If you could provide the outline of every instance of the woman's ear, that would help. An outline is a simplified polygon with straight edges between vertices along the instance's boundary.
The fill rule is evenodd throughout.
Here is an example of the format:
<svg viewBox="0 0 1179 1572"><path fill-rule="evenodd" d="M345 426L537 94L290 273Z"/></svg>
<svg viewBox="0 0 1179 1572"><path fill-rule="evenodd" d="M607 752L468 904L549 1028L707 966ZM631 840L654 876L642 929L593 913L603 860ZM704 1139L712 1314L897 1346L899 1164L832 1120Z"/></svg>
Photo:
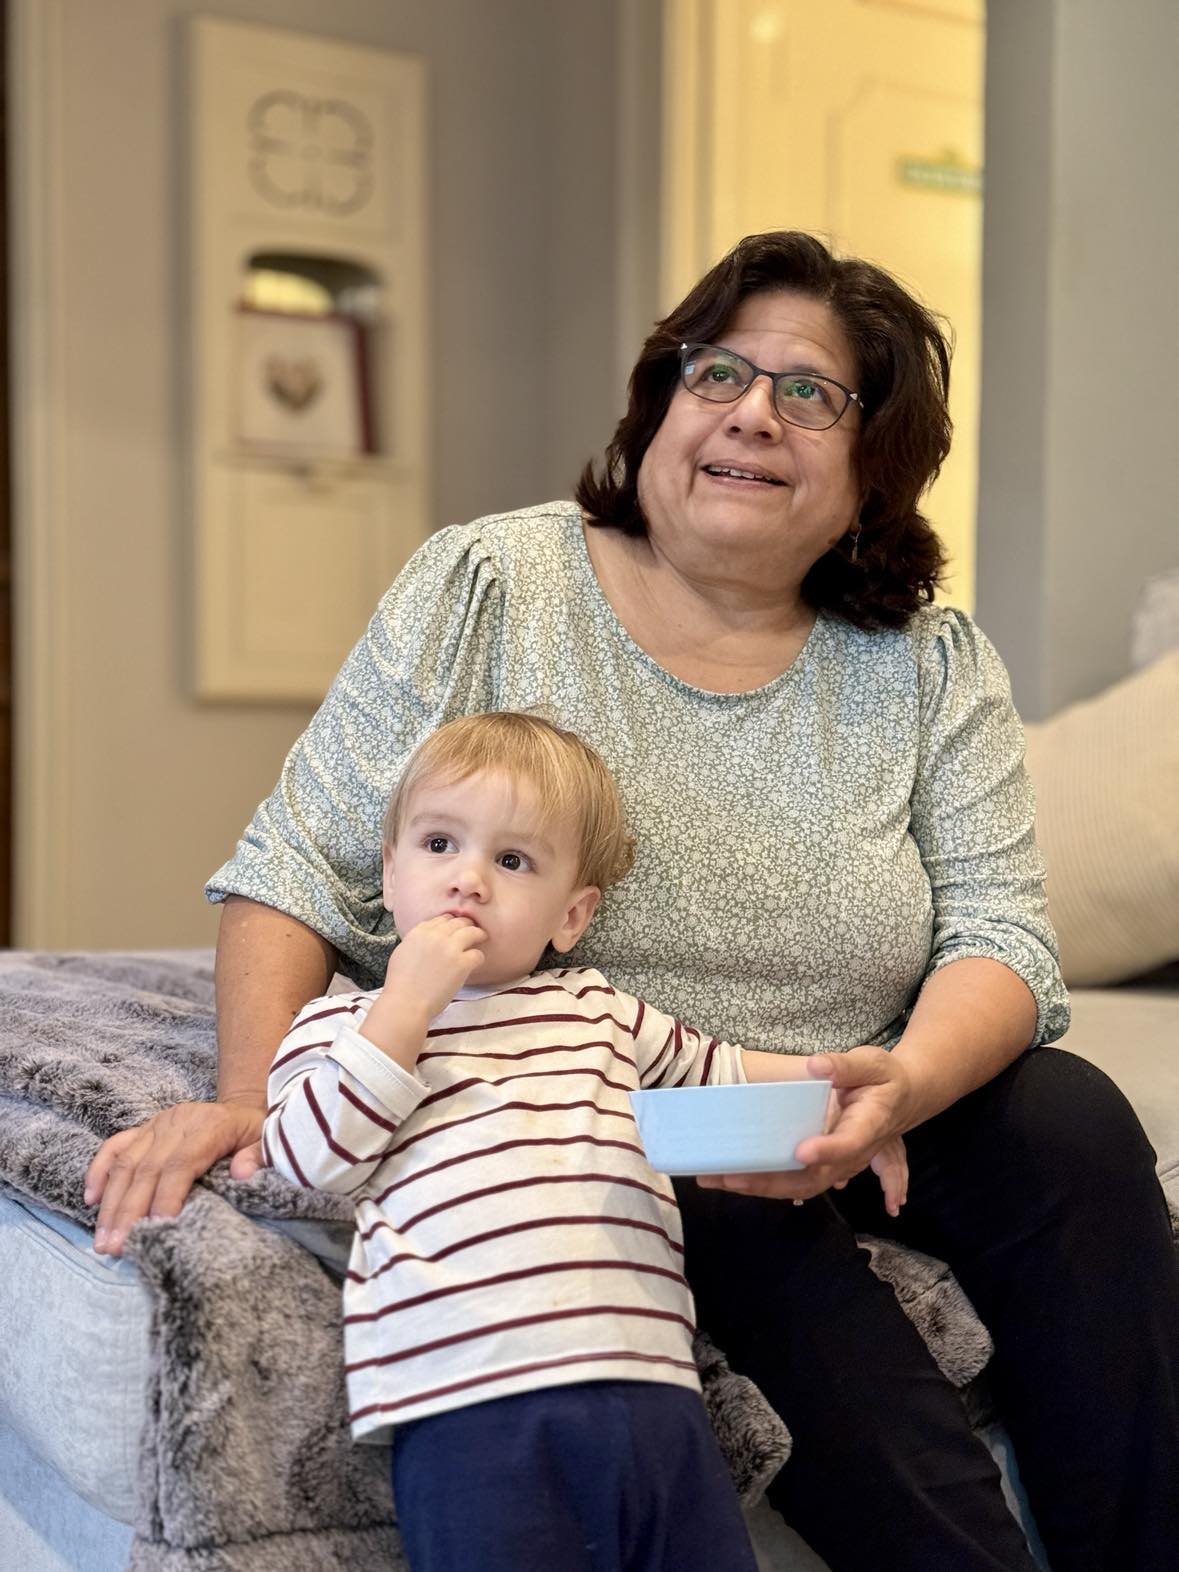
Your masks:
<svg viewBox="0 0 1179 1572"><path fill-rule="evenodd" d="M601 891L598 887L588 886L575 893L562 921L550 940L551 947L559 953L564 953L573 948L588 926L601 899Z"/></svg>

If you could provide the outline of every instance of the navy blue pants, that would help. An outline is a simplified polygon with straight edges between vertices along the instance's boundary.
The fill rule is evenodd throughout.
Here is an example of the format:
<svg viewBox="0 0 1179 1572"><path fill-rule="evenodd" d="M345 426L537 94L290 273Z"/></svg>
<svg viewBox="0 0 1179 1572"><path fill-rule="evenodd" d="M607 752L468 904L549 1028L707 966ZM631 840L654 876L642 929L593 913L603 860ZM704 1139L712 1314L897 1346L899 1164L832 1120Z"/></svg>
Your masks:
<svg viewBox="0 0 1179 1572"><path fill-rule="evenodd" d="M895 1237L949 1263L995 1341L990 1377L1053 1572L1173 1572L1179 1564L1179 1268L1152 1150L1129 1104L1106 1076L1076 1056L1049 1047L1024 1055L1001 1075L907 1136L911 1196L898 1221L887 1218L873 1174L800 1208L676 1182L685 1224L686 1272L696 1297L698 1320L741 1372L755 1380L792 1429L793 1452L768 1492L772 1503L837 1572L1031 1572L1030 1552L1001 1498L997 1469L889 1288L874 1278L854 1231Z"/></svg>
<svg viewBox="0 0 1179 1572"><path fill-rule="evenodd" d="M393 1486L400 1531L411 1572L757 1572L738 1500L698 1394L683 1388L647 1382L606 1381L560 1386L465 1407L396 1427L393 1450Z"/></svg>

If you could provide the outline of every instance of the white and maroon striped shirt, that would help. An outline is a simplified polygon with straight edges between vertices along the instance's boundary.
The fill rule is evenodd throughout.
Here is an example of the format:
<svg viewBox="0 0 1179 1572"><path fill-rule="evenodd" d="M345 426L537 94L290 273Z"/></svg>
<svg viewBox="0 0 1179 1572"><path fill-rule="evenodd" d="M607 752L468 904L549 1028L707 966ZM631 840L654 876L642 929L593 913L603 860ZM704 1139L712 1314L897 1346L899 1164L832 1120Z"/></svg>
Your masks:
<svg viewBox="0 0 1179 1572"><path fill-rule="evenodd" d="M682 1237L671 1185L645 1162L627 1096L630 1088L744 1081L741 1050L710 1039L614 988L595 970L546 971L485 994L466 989L435 1021L412 1075L356 1031L378 994L355 993L315 1000L300 1012L272 1065L264 1143L269 1162L298 1184L352 1194L358 1221L344 1291L345 1352L353 1437L384 1440L392 1424L518 1392L587 1380L638 1379L699 1388L691 1347L695 1307L682 1273Z"/></svg>

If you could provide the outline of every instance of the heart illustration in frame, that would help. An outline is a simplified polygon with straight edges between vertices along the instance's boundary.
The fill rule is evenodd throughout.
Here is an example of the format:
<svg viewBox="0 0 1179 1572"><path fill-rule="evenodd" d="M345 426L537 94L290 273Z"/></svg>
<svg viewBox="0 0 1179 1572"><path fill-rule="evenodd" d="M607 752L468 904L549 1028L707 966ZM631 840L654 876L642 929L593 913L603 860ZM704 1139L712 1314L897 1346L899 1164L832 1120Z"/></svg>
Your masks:
<svg viewBox="0 0 1179 1572"><path fill-rule="evenodd" d="M366 324L340 313L310 314L264 310L240 305L235 308L236 327L234 432L240 443L273 449L287 448L306 453L354 455L371 451L365 345Z"/></svg>
<svg viewBox="0 0 1179 1572"><path fill-rule="evenodd" d="M324 379L317 361L309 356L293 359L272 353L264 362L265 385L270 395L291 412L299 412L308 408L320 394L324 385Z"/></svg>

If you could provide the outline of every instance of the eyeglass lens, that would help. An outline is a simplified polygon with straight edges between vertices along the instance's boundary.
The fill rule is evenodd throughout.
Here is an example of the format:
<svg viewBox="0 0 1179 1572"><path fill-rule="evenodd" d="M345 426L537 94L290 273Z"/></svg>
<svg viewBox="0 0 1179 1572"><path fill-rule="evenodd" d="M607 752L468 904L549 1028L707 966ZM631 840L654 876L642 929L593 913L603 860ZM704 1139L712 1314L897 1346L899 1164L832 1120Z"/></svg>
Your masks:
<svg viewBox="0 0 1179 1572"><path fill-rule="evenodd" d="M774 376L774 400L778 413L788 422L811 429L823 429L837 423L847 406L849 397L840 386L820 376L802 373L784 374ZM718 402L734 402L748 389L758 372L752 364L734 352L711 346L694 346L682 359L682 378L684 386L699 397Z"/></svg>

